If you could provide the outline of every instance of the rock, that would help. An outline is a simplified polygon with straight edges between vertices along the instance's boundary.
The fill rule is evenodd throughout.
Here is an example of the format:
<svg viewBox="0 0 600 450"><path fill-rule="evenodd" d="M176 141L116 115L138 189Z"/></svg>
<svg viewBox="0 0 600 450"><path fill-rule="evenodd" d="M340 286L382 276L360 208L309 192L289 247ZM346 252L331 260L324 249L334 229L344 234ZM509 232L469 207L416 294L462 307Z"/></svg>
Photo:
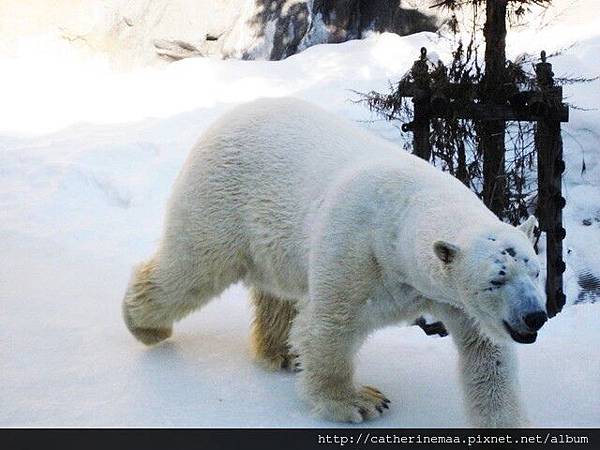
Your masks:
<svg viewBox="0 0 600 450"><path fill-rule="evenodd" d="M226 56L248 59L282 59L311 46L322 43L337 43L352 39L361 38L366 31L393 32L402 35L423 31L435 31L439 25L437 17L426 14L420 10L402 6L405 2L390 0L310 0L306 1L290 0L252 0L247 4L248 8L240 17L229 34L224 37L223 52Z"/></svg>
<svg viewBox="0 0 600 450"><path fill-rule="evenodd" d="M600 300L600 277L588 270L583 270L578 275L578 279L577 279L580 290L577 298L574 303L576 304L583 303L595 303Z"/></svg>
<svg viewBox="0 0 600 450"><path fill-rule="evenodd" d="M403 34L436 29L439 21L428 10L411 7L407 1L391 0L56 0L45 5L35 0L3 0L0 4L0 27L3 31L3 40L0 44L0 54L9 54L19 47L18 41L36 35L47 45L50 36L86 51L107 53L118 66L134 66L151 64L164 60L171 61L194 56L208 56L221 58L268 59L275 60L282 59L313 45L323 43L335 43L362 37L368 31L387 31Z"/></svg>
<svg viewBox="0 0 600 450"><path fill-rule="evenodd" d="M173 60L173 61L195 56L205 56L198 48L191 44L183 41L178 40L170 41L157 39L153 42L158 55L168 60Z"/></svg>

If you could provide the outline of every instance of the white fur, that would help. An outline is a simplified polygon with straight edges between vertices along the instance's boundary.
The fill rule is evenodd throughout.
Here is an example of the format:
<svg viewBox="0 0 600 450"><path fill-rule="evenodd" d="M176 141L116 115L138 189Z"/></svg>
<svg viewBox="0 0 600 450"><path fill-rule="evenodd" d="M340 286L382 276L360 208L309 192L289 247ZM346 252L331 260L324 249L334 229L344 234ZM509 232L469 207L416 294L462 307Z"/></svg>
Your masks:
<svg viewBox="0 0 600 450"><path fill-rule="evenodd" d="M460 350L463 383L470 417L476 426L517 426L525 423L518 397L516 366L511 339L502 326L503 319L520 330L522 313L542 307L542 297L533 280L539 268L529 239L534 222L526 222L522 232L499 221L468 188L452 177L388 143L299 99L264 99L236 108L213 125L191 152L177 180L167 210L165 229L158 252L135 272L124 301L124 312L128 327L142 340L152 343L169 335L172 323L202 305L238 280L276 297L295 300L299 311L289 339L299 354L304 371L300 374L301 392L320 416L335 420L358 422L381 415L384 397L375 390L357 386L353 379L353 357L367 333L386 324L412 320L427 311L444 321ZM488 289L501 266L505 266L505 285ZM516 255L501 254L509 246Z"/></svg>

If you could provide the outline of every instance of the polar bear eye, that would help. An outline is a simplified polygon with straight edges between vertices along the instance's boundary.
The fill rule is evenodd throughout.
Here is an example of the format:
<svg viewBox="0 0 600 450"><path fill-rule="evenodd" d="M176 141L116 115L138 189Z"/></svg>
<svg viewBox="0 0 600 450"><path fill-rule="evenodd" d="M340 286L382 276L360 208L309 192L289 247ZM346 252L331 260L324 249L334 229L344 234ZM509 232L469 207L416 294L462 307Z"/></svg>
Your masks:
<svg viewBox="0 0 600 450"><path fill-rule="evenodd" d="M535 276L535 278L539 278L540 272L539 270L538 270Z"/></svg>

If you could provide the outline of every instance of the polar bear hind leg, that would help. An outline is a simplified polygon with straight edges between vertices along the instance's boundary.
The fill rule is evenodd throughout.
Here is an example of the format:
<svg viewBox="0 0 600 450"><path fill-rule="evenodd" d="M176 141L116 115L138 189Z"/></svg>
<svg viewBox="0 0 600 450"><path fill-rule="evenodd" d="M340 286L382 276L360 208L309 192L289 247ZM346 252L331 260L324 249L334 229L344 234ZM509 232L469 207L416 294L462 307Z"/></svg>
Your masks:
<svg viewBox="0 0 600 450"><path fill-rule="evenodd" d="M156 344L170 337L172 333L172 324L165 317L165 313L156 299L161 295L159 286L154 280L154 274L156 270L156 264L153 260L143 263L136 267L122 305L123 318L128 329L137 339L147 345Z"/></svg>
<svg viewBox="0 0 600 450"><path fill-rule="evenodd" d="M160 251L154 257L135 268L122 305L123 318L130 332L139 340L147 345L157 344L171 336L173 323L183 318L216 297L230 285L239 280L243 275L242 264L237 264L231 259L219 258L212 252L189 248L177 241L176 245L163 245Z"/></svg>
<svg viewBox="0 0 600 450"><path fill-rule="evenodd" d="M254 319L252 325L252 351L256 360L269 370L285 370L296 371L300 369L296 354L292 353L288 342L290 329L297 312L293 302L275 297L256 288L252 288L249 293L254 309Z"/></svg>

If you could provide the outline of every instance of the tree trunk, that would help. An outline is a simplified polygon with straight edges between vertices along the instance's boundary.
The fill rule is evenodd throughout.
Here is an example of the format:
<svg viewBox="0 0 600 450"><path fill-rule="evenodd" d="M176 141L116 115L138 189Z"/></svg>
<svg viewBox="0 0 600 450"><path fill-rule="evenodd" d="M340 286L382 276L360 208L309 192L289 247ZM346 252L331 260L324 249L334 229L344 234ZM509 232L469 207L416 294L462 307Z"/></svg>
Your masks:
<svg viewBox="0 0 600 450"><path fill-rule="evenodd" d="M485 105L502 104L506 102L504 90L506 58L505 54L506 40L506 24L507 0L487 0L486 5L486 23L484 29L484 35L486 43L485 56L485 63L486 67L483 81L482 100ZM505 213L507 202L505 164L505 125L504 121L490 120L481 123L481 131L480 142L483 152L483 198L486 205L497 215L502 218Z"/></svg>

